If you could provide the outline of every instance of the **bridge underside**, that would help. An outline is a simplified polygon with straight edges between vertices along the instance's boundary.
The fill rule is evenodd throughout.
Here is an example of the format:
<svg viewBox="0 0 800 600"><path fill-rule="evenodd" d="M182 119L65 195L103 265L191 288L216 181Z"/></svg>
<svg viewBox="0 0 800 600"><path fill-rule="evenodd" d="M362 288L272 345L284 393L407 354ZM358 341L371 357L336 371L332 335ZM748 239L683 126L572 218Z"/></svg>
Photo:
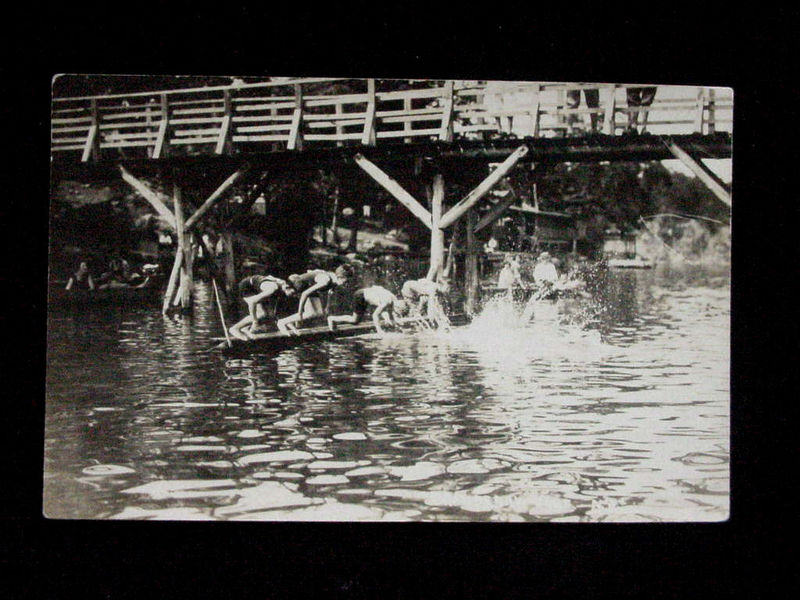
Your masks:
<svg viewBox="0 0 800 600"><path fill-rule="evenodd" d="M647 161L675 159L668 145L669 140L697 159L722 159L731 157L732 143L730 133L661 136L648 134L619 136L599 135L557 138L523 138L509 137L486 141L475 140L370 146L357 145L347 146L315 147L300 151L264 151L264 144L254 144L251 152L245 145L234 155L199 154L184 156L172 156L158 159L130 158L108 155L95 162L81 162L74 156L57 155L52 158L52 173L54 178L88 179L119 176L118 164L124 165L142 176L165 173L175 170L190 178L194 172L227 171L238 168L245 162L255 169L278 169L283 172L300 171L318 168L356 168L353 159L357 152L377 163L403 167L421 159L432 160L445 170L470 162L500 162L523 144L529 149L520 163L554 164L566 162Z"/></svg>

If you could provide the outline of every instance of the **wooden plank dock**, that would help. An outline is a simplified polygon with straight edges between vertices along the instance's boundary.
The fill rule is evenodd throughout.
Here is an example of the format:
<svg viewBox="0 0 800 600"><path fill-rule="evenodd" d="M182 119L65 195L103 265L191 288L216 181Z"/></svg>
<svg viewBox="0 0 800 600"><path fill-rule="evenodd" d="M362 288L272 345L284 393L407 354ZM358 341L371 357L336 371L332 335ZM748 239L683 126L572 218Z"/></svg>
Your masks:
<svg viewBox="0 0 800 600"><path fill-rule="evenodd" d="M253 335L253 339L243 340L236 338L230 338L230 347L226 338L214 338L216 344L213 348L226 354L237 355L281 350L308 343L376 333L376 329L373 320L366 322L355 324L338 324L335 330L331 330L327 325L300 329L294 334L288 334L278 331L272 331ZM425 318L405 318L397 320L403 331L410 331L407 327L426 324L428 328L436 328L436 324ZM464 325L469 321L465 314L456 314L448 317L452 326Z"/></svg>

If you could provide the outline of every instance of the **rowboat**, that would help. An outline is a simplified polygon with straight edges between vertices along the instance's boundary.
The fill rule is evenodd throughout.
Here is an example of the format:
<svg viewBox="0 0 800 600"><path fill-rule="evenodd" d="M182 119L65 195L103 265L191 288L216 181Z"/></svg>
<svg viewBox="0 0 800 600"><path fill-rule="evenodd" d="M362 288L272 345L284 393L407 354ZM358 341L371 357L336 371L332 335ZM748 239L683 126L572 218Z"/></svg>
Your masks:
<svg viewBox="0 0 800 600"><path fill-rule="evenodd" d="M252 334L252 339L244 340L232 337L228 338L213 338L216 343L214 349L219 350L226 354L237 355L290 348L303 344L319 341L336 339L374 333L376 329L373 320L355 324L338 324L335 330L331 330L327 325L298 329L296 333L285 333L278 331ZM437 328L437 323L424 317L397 318L397 322L403 330L408 331L410 327L415 330L420 327ZM454 326L466 324L468 320L467 316L463 314L449 316L450 323Z"/></svg>
<svg viewBox="0 0 800 600"><path fill-rule="evenodd" d="M76 307L100 305L138 305L150 303L158 299L161 289L162 276L155 276L149 278L145 284L138 287L127 286L99 288L93 290L81 289L65 290L66 282L54 282L50 287L48 295L48 304L50 308L61 307Z"/></svg>

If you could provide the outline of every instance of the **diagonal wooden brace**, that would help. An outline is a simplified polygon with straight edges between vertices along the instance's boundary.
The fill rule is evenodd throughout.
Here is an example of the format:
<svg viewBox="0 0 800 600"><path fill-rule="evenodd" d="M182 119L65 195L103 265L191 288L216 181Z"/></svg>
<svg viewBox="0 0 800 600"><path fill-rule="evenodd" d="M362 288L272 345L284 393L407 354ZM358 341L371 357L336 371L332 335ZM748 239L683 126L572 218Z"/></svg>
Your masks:
<svg viewBox="0 0 800 600"><path fill-rule="evenodd" d="M517 199L513 189L508 195L491 208L489 212L480 219L473 229L473 233L477 233L494 222L501 217L514 202Z"/></svg>
<svg viewBox="0 0 800 600"><path fill-rule="evenodd" d="M157 193L152 190L145 184L132 175L121 165L119 165L123 180L127 182L158 212L160 216L166 220L173 229L177 228L174 215L161 199Z"/></svg>
<svg viewBox="0 0 800 600"><path fill-rule="evenodd" d="M719 182L716 178L711 175L702 164L697 161L672 141L670 140L665 143L672 154L677 158L695 174L715 195L715 196L729 207L732 205L731 195Z"/></svg>
<svg viewBox="0 0 800 600"><path fill-rule="evenodd" d="M190 230L198 221L228 189L232 186L243 176L248 172L249 166L245 165L221 184L185 223L185 230Z"/></svg>
<svg viewBox="0 0 800 600"><path fill-rule="evenodd" d="M425 208L393 179L361 154L357 154L354 158L355 162L396 199L407 208L424 224L430 229L432 226L432 220L431 213Z"/></svg>
<svg viewBox="0 0 800 600"><path fill-rule="evenodd" d="M457 220L490 191L493 186L497 183L515 166L518 161L528 153L528 147L523 145L518 148L469 194L455 205L448 210L442 217L440 224L440 228L445 228L451 225Z"/></svg>

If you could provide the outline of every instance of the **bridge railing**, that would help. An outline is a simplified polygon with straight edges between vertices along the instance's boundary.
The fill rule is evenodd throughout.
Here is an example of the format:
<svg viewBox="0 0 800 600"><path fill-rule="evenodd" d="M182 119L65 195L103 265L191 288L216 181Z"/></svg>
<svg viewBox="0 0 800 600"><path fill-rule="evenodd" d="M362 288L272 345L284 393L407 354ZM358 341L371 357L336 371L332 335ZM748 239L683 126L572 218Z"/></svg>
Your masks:
<svg viewBox="0 0 800 600"><path fill-rule="evenodd" d="M308 147L364 145L491 138L514 135L518 137L555 137L582 133L594 115L598 132L616 136L628 130L630 114L647 112L647 130L653 133L711 133L731 130L733 99L730 89L680 86L660 86L651 107L628 107L625 90L642 85L527 82L516 83L439 81L390 83L373 80L306 79L275 82L74 98L54 98L51 119L51 152L70 152L86 161L115 156L160 158L172 155L203 154L229 154L237 151L298 150ZM599 89L599 106L588 108L583 97L578 108L567 107L568 90Z"/></svg>

